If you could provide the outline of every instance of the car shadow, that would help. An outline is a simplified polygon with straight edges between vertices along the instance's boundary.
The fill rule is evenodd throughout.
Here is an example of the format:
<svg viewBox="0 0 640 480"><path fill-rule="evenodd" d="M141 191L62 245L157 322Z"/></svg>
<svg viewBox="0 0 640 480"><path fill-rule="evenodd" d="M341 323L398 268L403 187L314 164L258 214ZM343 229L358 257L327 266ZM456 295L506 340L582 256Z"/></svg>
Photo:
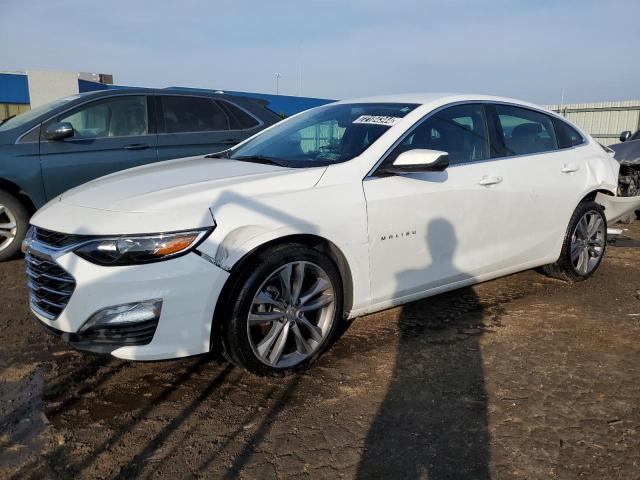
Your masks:
<svg viewBox="0 0 640 480"><path fill-rule="evenodd" d="M489 479L490 450L487 417L487 398L479 339L483 331L483 308L472 288L468 287L403 306L398 321L400 335L392 378L384 399L368 431L364 452L358 467L358 478ZM453 264L457 242L454 227L445 219L436 219L428 226L427 243L434 263L419 272L427 281L443 267L452 272L456 280L469 280L470 276L456 269ZM397 277L398 290L416 270L401 272Z"/></svg>

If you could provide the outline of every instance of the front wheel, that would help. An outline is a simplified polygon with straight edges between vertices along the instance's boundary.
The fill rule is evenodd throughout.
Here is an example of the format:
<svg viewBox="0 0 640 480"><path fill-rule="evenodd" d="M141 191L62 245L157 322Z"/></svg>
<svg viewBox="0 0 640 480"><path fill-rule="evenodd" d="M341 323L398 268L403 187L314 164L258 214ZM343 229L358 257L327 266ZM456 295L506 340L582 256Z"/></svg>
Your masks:
<svg viewBox="0 0 640 480"><path fill-rule="evenodd" d="M567 230L560 257L556 263L542 267L543 272L552 277L571 282L578 282L589 278L598 268L604 256L606 249L607 224L603 208L594 201L584 201L578 205L572 216Z"/></svg>
<svg viewBox="0 0 640 480"><path fill-rule="evenodd" d="M28 225L29 217L28 213L22 204L13 196L3 191L0 191L0 262L11 259L16 256L19 251L21 243L25 236Z"/></svg>
<svg viewBox="0 0 640 480"><path fill-rule="evenodd" d="M299 244L287 244L270 248L251 259L238 275L237 286L231 293L232 307L227 311L226 320L222 327L222 337L225 356L235 364L255 374L262 375L282 375L303 369L310 365L330 342L343 315L342 292L342 281L338 270L333 261L317 250Z"/></svg>

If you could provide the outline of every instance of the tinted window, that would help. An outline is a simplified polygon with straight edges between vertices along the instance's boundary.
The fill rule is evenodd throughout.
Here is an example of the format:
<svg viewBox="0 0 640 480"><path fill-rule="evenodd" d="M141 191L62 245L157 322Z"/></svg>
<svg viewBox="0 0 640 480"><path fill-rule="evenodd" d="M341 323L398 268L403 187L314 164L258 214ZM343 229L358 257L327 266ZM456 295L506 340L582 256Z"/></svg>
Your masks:
<svg viewBox="0 0 640 480"><path fill-rule="evenodd" d="M567 148L578 145L582 144L584 140L580 133L574 128L565 122L559 119L555 118L553 120L558 141L559 148Z"/></svg>
<svg viewBox="0 0 640 480"><path fill-rule="evenodd" d="M58 121L70 123L74 129L74 138L92 138L115 137L138 135L143 135L148 133L147 101L145 96L122 96L93 102L78 109L58 117Z"/></svg>
<svg viewBox="0 0 640 480"><path fill-rule="evenodd" d="M232 103L225 101L220 101L218 102L229 118L231 129L249 129L258 125L259 123L256 119L246 112Z"/></svg>
<svg viewBox="0 0 640 480"><path fill-rule="evenodd" d="M556 150L558 145L551 117L542 113L522 108L505 105L495 105L499 125L501 128L507 155L521 155Z"/></svg>
<svg viewBox="0 0 640 480"><path fill-rule="evenodd" d="M449 153L449 159L451 164L482 160L489 158L489 146L486 120L483 106L479 104L468 104L449 107L433 115L416 127L388 157L387 161L393 161L402 152L415 149L429 149L443 151Z"/></svg>
<svg viewBox="0 0 640 480"><path fill-rule="evenodd" d="M41 125L38 125L38 126L22 136L19 143L24 144L22 143L27 143L38 142L40 137L40 133Z"/></svg>
<svg viewBox="0 0 640 480"><path fill-rule="evenodd" d="M201 97L161 96L162 110L162 115L166 133L194 132L211 131L220 131L229 129L229 122L227 116L217 104L211 99Z"/></svg>

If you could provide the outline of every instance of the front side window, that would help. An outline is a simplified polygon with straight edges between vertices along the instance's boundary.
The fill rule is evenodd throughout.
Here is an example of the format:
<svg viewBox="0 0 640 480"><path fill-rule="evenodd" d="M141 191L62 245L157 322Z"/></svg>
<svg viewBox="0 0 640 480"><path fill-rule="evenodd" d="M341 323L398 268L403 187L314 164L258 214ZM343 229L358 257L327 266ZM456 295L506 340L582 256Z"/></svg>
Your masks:
<svg viewBox="0 0 640 480"><path fill-rule="evenodd" d="M57 118L59 122L69 122L73 127L74 133L73 138L77 139L88 138L120 137L136 135L146 135L149 131L149 123L147 115L147 96L136 96L116 97L97 101L81 107L69 113L64 114Z"/></svg>
<svg viewBox="0 0 640 480"><path fill-rule="evenodd" d="M334 164L347 161L360 155L384 133L418 105L412 104L388 103L364 103L362 104L331 104L310 110L283 122L258 135L246 143L231 151L230 158L240 160L269 162L295 168L309 167Z"/></svg>
<svg viewBox="0 0 640 480"><path fill-rule="evenodd" d="M487 126L483 105L479 104L466 104L453 106L437 112L418 125L394 150L387 158L386 162L393 162L399 154L409 150L418 149L428 149L448 152L450 164L456 164L489 159L489 146Z"/></svg>
<svg viewBox="0 0 640 480"><path fill-rule="evenodd" d="M162 110L165 132L170 133L202 132L223 131L229 130L229 120L227 116L217 104L211 98L197 97L167 96L161 97Z"/></svg>
<svg viewBox="0 0 640 480"><path fill-rule="evenodd" d="M507 156L529 154L550 151L558 149L558 144L551 117L543 113L514 106L496 104L495 108L498 120L502 133Z"/></svg>
<svg viewBox="0 0 640 480"><path fill-rule="evenodd" d="M98 138L143 135L148 134L148 120L146 96L122 96L94 102L83 106L76 110L58 117L58 121L70 123L74 129L74 138L78 139L87 138Z"/></svg>

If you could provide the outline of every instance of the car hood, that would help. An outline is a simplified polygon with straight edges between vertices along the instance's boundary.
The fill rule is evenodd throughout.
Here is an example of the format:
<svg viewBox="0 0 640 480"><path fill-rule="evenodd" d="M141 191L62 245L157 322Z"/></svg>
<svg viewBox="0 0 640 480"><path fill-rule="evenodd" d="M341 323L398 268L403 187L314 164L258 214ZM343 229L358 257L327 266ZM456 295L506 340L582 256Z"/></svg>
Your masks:
<svg viewBox="0 0 640 480"><path fill-rule="evenodd" d="M118 172L87 183L66 192L43 207L32 219L32 224L57 231L80 234L104 234L131 233L187 229L213 224L210 208L222 194L235 198L256 197L311 188L318 182L326 168L294 169L234 160L208 158L199 156L148 165Z"/></svg>
<svg viewBox="0 0 640 480"><path fill-rule="evenodd" d="M615 152L614 157L621 165L636 166L640 167L640 140L634 140L609 146Z"/></svg>
<svg viewBox="0 0 640 480"><path fill-rule="evenodd" d="M0 145L9 145L13 144L15 139L15 135L12 131L8 130L6 131L0 131Z"/></svg>

